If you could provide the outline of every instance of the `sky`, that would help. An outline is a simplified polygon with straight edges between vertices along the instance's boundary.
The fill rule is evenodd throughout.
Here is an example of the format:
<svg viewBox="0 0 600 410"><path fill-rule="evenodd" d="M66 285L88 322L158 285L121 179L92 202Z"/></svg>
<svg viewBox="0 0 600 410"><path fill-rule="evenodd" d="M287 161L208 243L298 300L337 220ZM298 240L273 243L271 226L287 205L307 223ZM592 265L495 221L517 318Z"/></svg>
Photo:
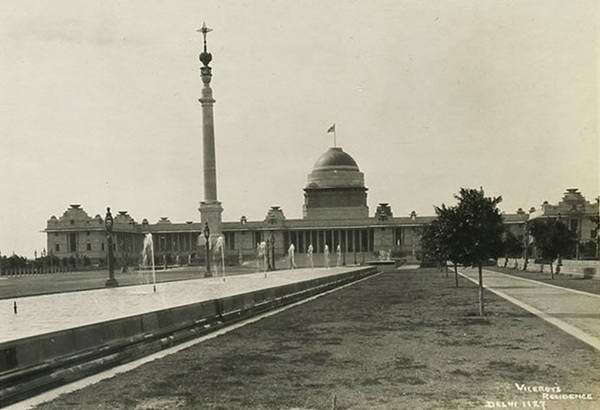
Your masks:
<svg viewBox="0 0 600 410"><path fill-rule="evenodd" d="M487 194L504 197L500 207L507 212L560 200L565 189L577 186L590 201L599 195L598 92L598 4L594 1L530 0L348 1L93 1L59 0L51 1L0 2L0 252L30 255L46 246L43 230L50 215L60 216L72 204L81 204L90 215L103 214L106 207L128 211L138 221L168 216L172 222L199 221L198 206L203 197L201 91L199 55L203 37L195 31L205 22L214 30L207 39L212 61L218 184L218 196L224 207L223 220L263 219L269 206L280 205L289 219L301 217L305 180L318 156L333 144L327 129L335 122L338 144L356 160L365 177L371 214L380 202L389 202L395 215L433 215L433 206L452 202L460 187L483 187Z"/></svg>

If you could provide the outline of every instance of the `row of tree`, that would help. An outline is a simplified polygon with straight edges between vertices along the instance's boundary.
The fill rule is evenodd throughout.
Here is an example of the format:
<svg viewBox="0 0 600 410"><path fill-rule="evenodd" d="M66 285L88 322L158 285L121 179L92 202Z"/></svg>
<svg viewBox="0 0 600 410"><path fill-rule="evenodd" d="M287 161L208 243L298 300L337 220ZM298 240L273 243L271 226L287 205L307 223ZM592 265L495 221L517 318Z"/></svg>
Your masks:
<svg viewBox="0 0 600 410"><path fill-rule="evenodd" d="M525 245L523 239L529 239L530 234L533 238L535 245L542 257L551 263L572 246L575 240L575 236L562 221L553 219L535 220L528 226L527 238L518 237L504 227L502 214L497 205L502 201L502 197L486 197L483 188L477 189L461 188L459 194L455 196L457 204L453 206L442 205L434 208L438 218L425 227L421 240L424 257L437 262L441 266L446 267L449 260L454 264L455 284L458 288L458 265L477 267L478 273L479 312L484 317L483 266L489 263L495 263L499 257L518 257L522 255ZM554 271L551 267L552 276Z"/></svg>

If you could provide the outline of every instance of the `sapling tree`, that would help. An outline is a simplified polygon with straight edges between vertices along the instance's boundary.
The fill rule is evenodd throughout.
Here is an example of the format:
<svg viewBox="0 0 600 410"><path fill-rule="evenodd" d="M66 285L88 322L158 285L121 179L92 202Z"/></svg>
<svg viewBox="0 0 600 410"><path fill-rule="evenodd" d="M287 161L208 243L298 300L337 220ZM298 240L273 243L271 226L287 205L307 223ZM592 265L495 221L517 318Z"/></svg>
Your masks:
<svg viewBox="0 0 600 410"><path fill-rule="evenodd" d="M455 278L455 286L458 287L458 264L463 263L462 254L463 256L462 244L460 237L461 233L460 224L457 211L457 207L448 207L442 203L442 207L436 207L435 211L438 217L439 230L441 239L445 244L445 249L448 259L453 262Z"/></svg>
<svg viewBox="0 0 600 410"><path fill-rule="evenodd" d="M496 259L502 252L502 235L504 230L501 213L497 206L501 201L502 197L486 197L483 188L477 189L461 188L459 194L455 196L458 202L456 209L456 233L452 239L456 242L455 246L460 250L460 261L464 264L478 268L479 311L480 316L484 316L483 274L483 264L492 259Z"/></svg>
<svg viewBox="0 0 600 410"><path fill-rule="evenodd" d="M435 220L425 226L421 239L421 247L423 254L423 258L427 260L435 261L441 272L442 266L446 266L448 255L447 246L448 242L445 237L439 220Z"/></svg>

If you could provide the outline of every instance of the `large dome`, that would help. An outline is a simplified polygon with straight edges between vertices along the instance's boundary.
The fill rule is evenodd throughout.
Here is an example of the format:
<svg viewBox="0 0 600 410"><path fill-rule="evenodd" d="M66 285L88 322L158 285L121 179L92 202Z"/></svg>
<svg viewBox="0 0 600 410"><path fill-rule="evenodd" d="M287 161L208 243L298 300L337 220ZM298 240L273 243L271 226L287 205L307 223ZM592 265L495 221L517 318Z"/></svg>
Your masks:
<svg viewBox="0 0 600 410"><path fill-rule="evenodd" d="M368 218L367 191L364 182L364 175L359 169L356 161L339 147L332 147L320 156L308 176L308 182L305 188L305 201L303 209L304 217L310 219L341 219Z"/></svg>
<svg viewBox="0 0 600 410"><path fill-rule="evenodd" d="M339 147L332 147L322 154L315 163L311 172L308 176L308 181L307 188L313 189L318 188L344 188L353 187L364 188L364 177L356 162L350 155L346 153Z"/></svg>
<svg viewBox="0 0 600 410"><path fill-rule="evenodd" d="M339 147L331 147L324 153L318 159L313 167L313 171L321 171L338 169L339 170L348 170L359 171L357 163L350 155L346 153Z"/></svg>

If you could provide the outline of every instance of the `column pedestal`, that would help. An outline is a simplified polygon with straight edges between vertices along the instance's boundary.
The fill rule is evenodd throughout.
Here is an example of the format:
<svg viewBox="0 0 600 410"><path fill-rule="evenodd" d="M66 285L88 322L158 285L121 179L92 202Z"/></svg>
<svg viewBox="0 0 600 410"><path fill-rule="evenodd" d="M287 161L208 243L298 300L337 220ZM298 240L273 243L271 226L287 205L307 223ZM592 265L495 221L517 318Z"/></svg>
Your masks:
<svg viewBox="0 0 600 410"><path fill-rule="evenodd" d="M203 227L207 222L210 230L210 238L217 237L222 233L221 226L223 208L220 201L202 201L200 204L199 210L201 217L201 223Z"/></svg>

